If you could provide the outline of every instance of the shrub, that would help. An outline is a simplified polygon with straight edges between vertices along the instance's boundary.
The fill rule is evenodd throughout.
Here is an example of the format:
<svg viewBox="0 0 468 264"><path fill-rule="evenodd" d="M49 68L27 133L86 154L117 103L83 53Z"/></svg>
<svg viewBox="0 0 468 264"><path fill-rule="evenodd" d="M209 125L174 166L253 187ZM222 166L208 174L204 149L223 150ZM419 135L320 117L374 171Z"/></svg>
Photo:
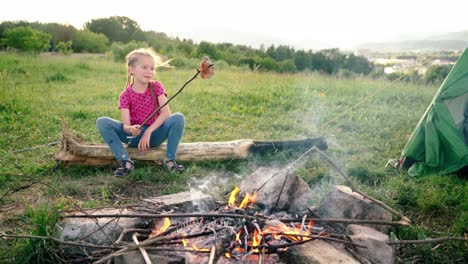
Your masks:
<svg viewBox="0 0 468 264"><path fill-rule="evenodd" d="M41 31L35 30L30 27L18 27L14 28L5 30L5 36L2 40L2 43L8 47L16 49L23 51L37 52L41 52L46 50L50 47L49 40L51 39L51 35Z"/></svg>
<svg viewBox="0 0 468 264"><path fill-rule="evenodd" d="M295 65L293 60L285 60L279 63L280 72L283 73L293 73L297 72L297 70L296 65Z"/></svg>
<svg viewBox="0 0 468 264"><path fill-rule="evenodd" d="M61 53L66 55L72 53L73 51L71 47L72 47L72 41L68 41L66 42L60 41L56 46L57 50Z"/></svg>
<svg viewBox="0 0 468 264"><path fill-rule="evenodd" d="M441 83L445 79L452 68L454 66L450 65L436 65L438 66L433 66L429 68L426 72L424 76L424 80L428 83L434 83L432 84Z"/></svg>
<svg viewBox="0 0 468 264"><path fill-rule="evenodd" d="M145 42L140 42L132 41L126 44L125 44L118 42L114 42L111 46L111 50L114 56L114 60L117 61L125 61L125 58L128 53L135 49L140 48L147 48L148 46L149 45Z"/></svg>
<svg viewBox="0 0 468 264"><path fill-rule="evenodd" d="M107 49L108 38L105 35L83 30L76 31L76 33L72 42L72 49L77 52L104 53Z"/></svg>

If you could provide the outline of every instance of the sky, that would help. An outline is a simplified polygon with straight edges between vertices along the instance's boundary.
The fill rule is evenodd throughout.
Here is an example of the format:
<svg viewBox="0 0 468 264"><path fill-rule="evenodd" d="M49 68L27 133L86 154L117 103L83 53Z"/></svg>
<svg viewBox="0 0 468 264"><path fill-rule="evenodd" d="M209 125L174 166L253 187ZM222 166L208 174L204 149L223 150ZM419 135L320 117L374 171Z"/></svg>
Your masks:
<svg viewBox="0 0 468 264"><path fill-rule="evenodd" d="M58 0L4 0L0 8L0 22L22 20L33 22L69 24L79 29L83 28L84 23L99 18L107 18L113 16L126 16L140 24L141 30L163 32L172 37L189 38L195 41L226 42L257 47L261 44L283 44L305 49L312 45L329 45L341 48L351 48L359 43L370 42L391 41L402 35L411 37L424 33L456 32L468 30L468 20L466 16L468 0L394 0L390 1L372 0L267 0L193 0L189 1L175 0L147 0L127 1L87 0L72 1Z"/></svg>

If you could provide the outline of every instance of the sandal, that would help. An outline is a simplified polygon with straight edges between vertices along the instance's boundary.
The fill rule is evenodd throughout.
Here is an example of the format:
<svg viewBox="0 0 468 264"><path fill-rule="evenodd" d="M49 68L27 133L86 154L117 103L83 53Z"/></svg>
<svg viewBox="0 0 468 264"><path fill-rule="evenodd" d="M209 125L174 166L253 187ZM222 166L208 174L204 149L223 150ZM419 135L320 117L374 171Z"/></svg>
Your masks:
<svg viewBox="0 0 468 264"><path fill-rule="evenodd" d="M134 169L134 162L130 160L122 160L120 163L120 167L115 170L114 175L114 176L119 177L124 177L131 173ZM129 167L128 165L129 163Z"/></svg>
<svg viewBox="0 0 468 264"><path fill-rule="evenodd" d="M174 160L165 160L163 164L163 168L169 172L174 171L181 173L185 171L185 167L179 164Z"/></svg>

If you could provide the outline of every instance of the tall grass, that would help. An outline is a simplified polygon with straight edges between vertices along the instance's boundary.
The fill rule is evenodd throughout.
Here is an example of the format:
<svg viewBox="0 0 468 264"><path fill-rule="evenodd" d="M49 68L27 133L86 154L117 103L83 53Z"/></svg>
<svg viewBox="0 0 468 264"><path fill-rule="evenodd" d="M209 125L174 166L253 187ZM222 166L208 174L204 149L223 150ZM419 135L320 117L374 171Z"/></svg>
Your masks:
<svg viewBox="0 0 468 264"><path fill-rule="evenodd" d="M424 86L406 83L391 84L386 80L363 78L344 79L313 73L296 74L292 75L218 69L214 78L208 80L196 79L170 105L172 112L181 112L188 118L183 142L210 141L224 141L245 138L260 140L290 140L324 136L329 146L327 153L350 174L355 182L364 190L410 216L414 221L413 227L395 230L395 235L401 239L416 239L421 236L462 235L467 232L466 180L451 176L434 175L429 177L411 178L403 173L384 168L389 158L397 158L420 117L437 90L437 86ZM16 150L60 140L61 125L60 120L63 116L72 132L80 135L88 142L103 143L95 128L95 119L103 115L119 119L117 102L126 80L126 70L123 63L116 63L103 56L83 56L29 55L0 53L0 154L0 190L4 193L27 183L24 178L11 176L21 169L53 185L64 193L73 197L85 206L96 206L110 203L118 197L138 197L165 194L186 190L191 180L216 175L229 178L230 182L221 187L228 191L239 180L237 176L245 175L258 165L271 165L280 166L296 158L281 153L267 158L251 157L244 161L204 162L186 164L189 171L183 174L165 173L155 165L137 164L136 172L126 179L116 179L111 176L111 167L64 166L52 177L54 156L60 146L38 148L24 152L12 152ZM402 247L401 262L410 262L409 256L414 254L425 263L463 259L463 244L446 243L428 255L424 247ZM298 173L317 191L340 182L334 172L315 155ZM157 77L164 85L169 95L173 95L184 82L194 74L195 70L176 70L159 71ZM12 193L0 201L1 206L11 205L18 197L34 195L26 191ZM52 199L60 199L57 194L49 193Z"/></svg>

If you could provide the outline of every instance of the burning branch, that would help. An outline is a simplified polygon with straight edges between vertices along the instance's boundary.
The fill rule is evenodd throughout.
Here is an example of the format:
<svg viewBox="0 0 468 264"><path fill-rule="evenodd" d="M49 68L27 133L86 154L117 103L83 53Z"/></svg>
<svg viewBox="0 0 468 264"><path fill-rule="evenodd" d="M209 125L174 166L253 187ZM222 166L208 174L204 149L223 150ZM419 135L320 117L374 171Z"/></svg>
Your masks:
<svg viewBox="0 0 468 264"><path fill-rule="evenodd" d="M87 215L89 214L63 215L60 217L65 218L111 218L115 217L130 218L167 218L165 217L174 218L187 218L196 217L217 218L229 217L232 218L238 218L255 219L259 220L261 219L265 220L269 219L265 216L259 216L261 215L254 216L237 214L221 213L178 213L174 214L99 214Z"/></svg>
<svg viewBox="0 0 468 264"><path fill-rule="evenodd" d="M214 233L211 230L207 231L190 235L172 235L168 236L151 238L144 241L138 244L132 244L125 247L115 252L114 252L95 262L94 263L96 264L103 263L110 259L116 255L120 254L143 247L149 246L155 243L156 242L166 240L173 240L185 238L190 238L207 235Z"/></svg>
<svg viewBox="0 0 468 264"><path fill-rule="evenodd" d="M347 240L342 239L338 239L325 236L313 235L298 234L282 233L264 233L264 235L268 235L275 236L279 235L286 236L291 236L296 237L298 241L286 244L272 246L267 248L271 249L275 249L288 247L309 242L315 239L327 240L328 241L337 242L347 244L351 244L355 246L365 248L365 246L358 244L353 243ZM302 243L297 243L300 242Z"/></svg>
<svg viewBox="0 0 468 264"><path fill-rule="evenodd" d="M76 215L62 215L63 218L86 218L90 217L97 218L110 218L114 217L131 218L189 218L193 217L220 218L226 217L237 218L244 218L260 221L267 220L271 219L262 215L258 215L254 216L237 214L219 213L208 213L204 214L198 213L182 213L180 214L106 214L84 215L80 214ZM409 223L405 221L395 221L373 220L347 219L338 219L316 218L306 218L305 221L336 223L368 224L381 225L404 226L409 226ZM279 219L280 221L285 222L301 222L303 219Z"/></svg>
<svg viewBox="0 0 468 264"><path fill-rule="evenodd" d="M408 222L404 221L394 221L376 220L372 220L350 219L343 219L317 218L308 218L307 217L306 222L307 220L315 222L336 223L358 224L366 224L381 225L402 226L409 226ZM280 219L280 221L285 222L299 222L302 220L300 219Z"/></svg>

